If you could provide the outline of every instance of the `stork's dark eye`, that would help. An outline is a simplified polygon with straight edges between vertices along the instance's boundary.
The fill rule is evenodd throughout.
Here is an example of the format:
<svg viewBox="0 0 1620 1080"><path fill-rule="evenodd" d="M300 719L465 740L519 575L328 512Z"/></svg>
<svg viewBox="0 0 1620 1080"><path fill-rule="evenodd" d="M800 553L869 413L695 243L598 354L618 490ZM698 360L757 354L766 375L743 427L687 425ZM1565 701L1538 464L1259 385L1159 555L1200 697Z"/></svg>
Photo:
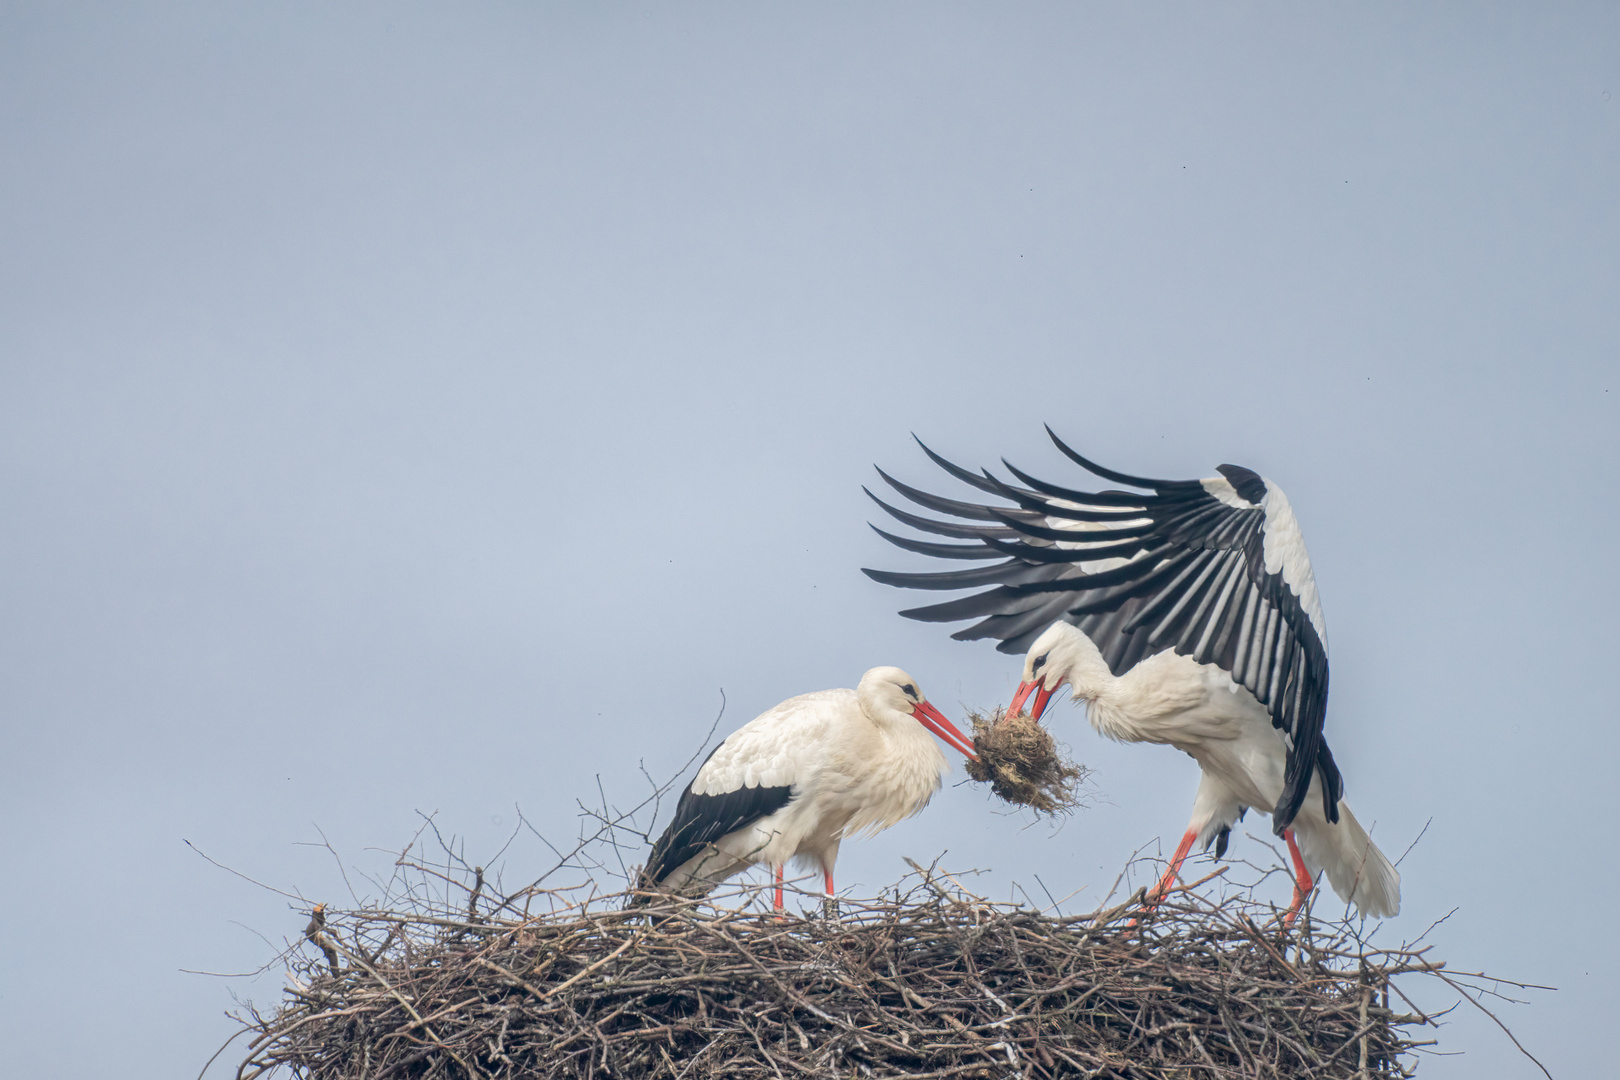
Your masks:
<svg viewBox="0 0 1620 1080"><path fill-rule="evenodd" d="M911 697L916 697L917 692L913 684L904 684L901 688L905 694Z"/></svg>
<svg viewBox="0 0 1620 1080"><path fill-rule="evenodd" d="M1032 671L1037 672L1046 664L1048 658L1045 654L1034 659L1032 666Z"/></svg>

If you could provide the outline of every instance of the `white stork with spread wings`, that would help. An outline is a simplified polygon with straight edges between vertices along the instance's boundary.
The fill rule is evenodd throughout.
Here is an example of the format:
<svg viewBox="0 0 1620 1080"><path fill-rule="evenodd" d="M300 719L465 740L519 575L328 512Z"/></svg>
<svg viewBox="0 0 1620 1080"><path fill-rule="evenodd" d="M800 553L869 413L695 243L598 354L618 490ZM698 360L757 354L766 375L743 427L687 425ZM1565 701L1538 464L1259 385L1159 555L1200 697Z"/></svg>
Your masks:
<svg viewBox="0 0 1620 1080"><path fill-rule="evenodd" d="M993 588L958 599L901 613L925 621L981 620L953 635L959 639L998 638L1002 652L1027 652L1022 684L1009 713L1034 697L1030 712L1039 719L1053 693L1067 683L1099 732L1114 739L1172 744L1198 761L1203 774L1190 824L1156 893L1169 889L1195 842L1224 854L1231 827L1250 806L1273 815L1273 829L1287 840L1297 881L1291 921L1323 868L1338 894L1369 916L1392 916L1399 911L1399 875L1344 804L1342 779L1323 735L1329 676L1325 624L1305 545L1287 498L1276 485L1242 466L1220 465L1220 476L1195 482L1138 478L1103 468L1070 449L1047 428L1059 450L1104 480L1146 490L1085 492L1044 483L1006 464L1023 487L959 468L924 447L930 458L957 478L1012 505L984 505L933 496L879 473L902 495L923 507L967 521L942 521L907 513L872 496L889 514L923 532L971 540L970 544L941 544L877 532L904 549L947 559L998 560L986 566L938 573L864 572L885 584L927 589Z"/></svg>
<svg viewBox="0 0 1620 1080"><path fill-rule="evenodd" d="M775 908L783 908L783 865L794 858L822 871L829 905L834 895L833 870L842 839L863 832L874 834L922 811L950 769L931 733L966 756L974 757L973 742L924 698L914 679L894 666L868 670L855 690L835 689L801 695L773 707L726 738L709 756L680 798L672 821L653 847L643 878L647 884L687 895L703 895L728 878L758 863L770 866L775 874Z"/></svg>

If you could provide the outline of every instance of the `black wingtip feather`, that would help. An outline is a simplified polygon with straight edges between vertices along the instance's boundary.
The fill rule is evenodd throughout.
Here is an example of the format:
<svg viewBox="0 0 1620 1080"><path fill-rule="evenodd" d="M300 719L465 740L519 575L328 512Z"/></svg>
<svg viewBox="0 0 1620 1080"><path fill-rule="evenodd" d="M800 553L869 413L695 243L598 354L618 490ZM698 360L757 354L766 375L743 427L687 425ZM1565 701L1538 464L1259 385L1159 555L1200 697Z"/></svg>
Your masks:
<svg viewBox="0 0 1620 1080"><path fill-rule="evenodd" d="M999 584L1007 576L1009 568L1005 562L987 566L983 566L951 571L923 573L894 572L866 569L862 569L872 580L891 586L938 591L966 589Z"/></svg>
<svg viewBox="0 0 1620 1080"><path fill-rule="evenodd" d="M890 533L868 522L871 529L890 543L904 550L940 558L959 560L980 560L997 558L1000 554L994 550L975 544L960 545L938 543L911 539Z"/></svg>
<svg viewBox="0 0 1620 1080"><path fill-rule="evenodd" d="M946 459L932 450L913 433L913 438L929 459L953 477L978 489L993 494L1001 494L1001 484L992 477L988 481Z"/></svg>
<svg viewBox="0 0 1620 1080"><path fill-rule="evenodd" d="M874 466L881 478L891 487L913 503L941 513L947 513L972 520L997 520L992 509L982 505L936 496L906 484L891 476L879 467Z"/></svg>
<svg viewBox="0 0 1620 1080"><path fill-rule="evenodd" d="M1083 468L1104 479L1137 487L1163 491L1170 490L1184 490L1193 486L1199 486L1198 481L1177 481L1139 477L1109 469L1086 458L1063 442L1049 425L1044 425L1048 435L1060 451Z"/></svg>
<svg viewBox="0 0 1620 1080"><path fill-rule="evenodd" d="M906 512L885 502L863 486L863 491L888 514L903 523L924 532L962 539L987 539L991 537L1011 538L1017 535L1012 529L1000 526L975 526L936 521Z"/></svg>

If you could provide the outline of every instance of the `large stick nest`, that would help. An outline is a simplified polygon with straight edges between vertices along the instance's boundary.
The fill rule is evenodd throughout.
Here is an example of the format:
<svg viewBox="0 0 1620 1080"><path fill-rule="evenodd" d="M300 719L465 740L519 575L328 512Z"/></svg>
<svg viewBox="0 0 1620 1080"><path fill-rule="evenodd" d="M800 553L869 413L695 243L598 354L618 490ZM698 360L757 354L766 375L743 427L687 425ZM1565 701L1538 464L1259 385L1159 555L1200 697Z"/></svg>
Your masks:
<svg viewBox="0 0 1620 1080"><path fill-rule="evenodd" d="M1271 910L1247 899L1204 900L1184 887L1146 914L1139 899L1087 915L1062 917L980 899L931 871L876 902L849 902L839 919L776 918L756 908L659 898L629 913L620 895L530 918L479 898L482 873L467 908L316 912L292 961L286 998L273 1014L243 1016L254 1038L239 1079L287 1070L311 1080L346 1078L722 1077L737 1080L811 1076L1203 1078L1398 1077L1413 1045L1401 1028L1427 1019L1391 1009L1391 979L1400 973L1438 970L1413 951L1368 949L1345 923L1285 932Z"/></svg>

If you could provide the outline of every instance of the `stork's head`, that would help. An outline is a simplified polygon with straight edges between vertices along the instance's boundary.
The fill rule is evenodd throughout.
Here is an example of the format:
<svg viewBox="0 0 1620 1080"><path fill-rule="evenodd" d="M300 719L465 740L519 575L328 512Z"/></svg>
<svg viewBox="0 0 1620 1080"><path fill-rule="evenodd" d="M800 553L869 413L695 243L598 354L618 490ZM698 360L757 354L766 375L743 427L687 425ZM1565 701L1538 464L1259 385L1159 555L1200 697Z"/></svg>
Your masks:
<svg viewBox="0 0 1620 1080"><path fill-rule="evenodd" d="M972 740L966 736L928 701L913 678L898 667L884 666L871 669L863 676L857 688L857 696L868 713L875 718L897 714L910 716L948 745L970 758L976 758Z"/></svg>
<svg viewBox="0 0 1620 1080"><path fill-rule="evenodd" d="M1017 715L1028 702L1030 715L1039 721L1053 696L1074 674L1096 650L1084 633L1071 624L1059 621L1046 629L1033 643L1027 653L1020 685L1006 712L1007 716Z"/></svg>

